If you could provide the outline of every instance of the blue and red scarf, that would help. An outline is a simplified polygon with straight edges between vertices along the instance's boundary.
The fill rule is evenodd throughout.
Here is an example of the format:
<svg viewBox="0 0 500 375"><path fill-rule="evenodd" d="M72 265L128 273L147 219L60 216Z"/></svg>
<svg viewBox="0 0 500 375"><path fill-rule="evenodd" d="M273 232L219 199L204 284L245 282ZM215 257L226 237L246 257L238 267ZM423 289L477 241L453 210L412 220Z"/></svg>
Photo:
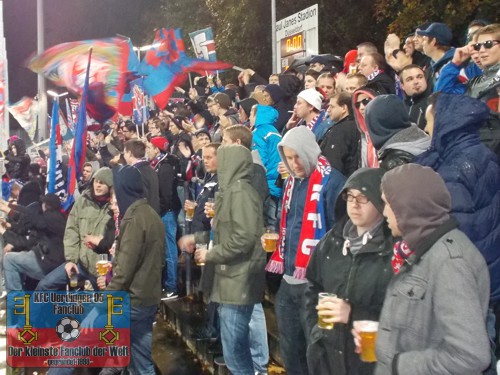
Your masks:
<svg viewBox="0 0 500 375"><path fill-rule="evenodd" d="M322 191L329 177L331 170L330 165L324 156L320 156L316 167L309 178L306 201L303 214L303 218L297 253L295 260L295 270L293 276L297 279L304 280L306 277L306 269L311 255L314 250L316 245L326 233L326 220L323 201ZM285 271L284 262L285 242L287 226L287 218L290 206L295 178L289 176L285 183L281 217L281 226L279 235L278 248L273 254L266 268L268 272L281 274Z"/></svg>

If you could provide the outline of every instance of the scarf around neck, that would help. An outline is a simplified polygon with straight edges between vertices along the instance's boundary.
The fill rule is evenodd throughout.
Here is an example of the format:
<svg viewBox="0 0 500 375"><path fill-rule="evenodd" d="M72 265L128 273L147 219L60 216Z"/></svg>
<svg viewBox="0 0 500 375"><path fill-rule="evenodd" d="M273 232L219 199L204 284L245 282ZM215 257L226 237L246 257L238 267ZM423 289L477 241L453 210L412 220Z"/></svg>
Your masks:
<svg viewBox="0 0 500 375"><path fill-rule="evenodd" d="M302 224L295 261L294 279L305 280L306 276L306 269L311 255L314 250L316 245L326 233L326 220L322 192L331 172L331 168L327 160L322 156L320 156L316 167L310 175L307 188L307 193L303 216ZM285 242L287 227L287 218L291 203L295 178L289 176L285 183L284 195L282 204L281 223L278 244L278 248L273 254L266 268L266 271L279 274L283 274L285 269L284 262Z"/></svg>

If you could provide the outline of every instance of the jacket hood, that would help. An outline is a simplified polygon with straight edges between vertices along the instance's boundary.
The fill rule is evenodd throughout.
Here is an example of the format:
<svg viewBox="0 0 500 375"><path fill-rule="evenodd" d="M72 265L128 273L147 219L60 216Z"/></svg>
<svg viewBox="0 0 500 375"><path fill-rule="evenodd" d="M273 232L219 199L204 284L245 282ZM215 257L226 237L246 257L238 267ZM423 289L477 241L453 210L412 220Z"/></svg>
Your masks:
<svg viewBox="0 0 500 375"><path fill-rule="evenodd" d="M18 138L11 142L11 147L12 145L16 147L17 155L17 156L21 156L25 154L26 154L26 144L22 139Z"/></svg>
<svg viewBox="0 0 500 375"><path fill-rule="evenodd" d="M277 110L270 106L263 105L259 104L257 107L255 124L255 128L261 125L270 125L275 126L275 124L278 118L279 114Z"/></svg>
<svg viewBox="0 0 500 375"><path fill-rule="evenodd" d="M265 91L267 91L271 97L274 103L275 104L276 104L284 99L285 94L283 90L279 85L273 84L269 84L265 87Z"/></svg>
<svg viewBox="0 0 500 375"><path fill-rule="evenodd" d="M391 138L398 132L411 126L408 112L402 100L397 95L380 95L373 99L367 106L365 110L365 119L367 128L374 147L378 150Z"/></svg>
<svg viewBox="0 0 500 375"><path fill-rule="evenodd" d="M248 149L240 145L235 144L221 147L217 150L217 172L219 184L221 190L227 189L230 185L238 180L245 180L250 183L253 170L253 161L251 153Z"/></svg>
<svg viewBox="0 0 500 375"><path fill-rule="evenodd" d="M109 188L113 187L113 174L112 170L108 167L102 167L95 172L92 177L91 183L93 183L93 180L96 179L102 182L108 186Z"/></svg>
<svg viewBox="0 0 500 375"><path fill-rule="evenodd" d="M244 99L239 102L239 106L243 109L245 113L248 117L250 116L250 112L253 106L259 103L256 100L252 98L247 98L245 99Z"/></svg>
<svg viewBox="0 0 500 375"><path fill-rule="evenodd" d="M113 169L113 187L120 212L120 216L124 216L128 208L136 201L144 197L142 176L138 169L132 166L125 166Z"/></svg>
<svg viewBox="0 0 500 375"><path fill-rule="evenodd" d="M423 153L429 149L431 142L429 135L422 130L415 124L411 124L411 126L401 130L396 133L388 140L384 144L378 151L380 159L386 149L395 149L404 151L416 156Z"/></svg>
<svg viewBox="0 0 500 375"><path fill-rule="evenodd" d="M463 95L443 94L438 97L435 107L434 128L431 144L433 149L441 154L445 153L451 148L455 148L457 144L462 144L466 146L466 142L472 141L479 142L479 129L484 123L489 115L489 110L486 104L476 99Z"/></svg>
<svg viewBox="0 0 500 375"><path fill-rule="evenodd" d="M381 187L386 199L394 213L403 238L412 251L417 249L422 242L438 228L450 219L451 198L443 179L432 168L410 163L395 168L387 172L382 179Z"/></svg>
<svg viewBox="0 0 500 375"><path fill-rule="evenodd" d="M385 170L378 168L360 168L351 175L346 182L338 198L343 200L344 199L340 196L349 189L355 189L363 193L381 214L382 214L384 207L384 203L381 197L381 183Z"/></svg>
<svg viewBox="0 0 500 375"><path fill-rule="evenodd" d="M305 126L298 126L288 131L282 139L282 140L278 145L278 150L282 160L290 174L295 177L294 173L290 167L283 152L283 147L287 147L292 149L296 152L304 166L306 176L310 176L312 172L316 167L318 162L318 158L322 152L316 141L314 134Z"/></svg>
<svg viewBox="0 0 500 375"><path fill-rule="evenodd" d="M358 108L353 104L357 102L359 95L363 94L372 99L373 100L379 93L374 90L364 87L363 87L353 92L352 102L352 106L355 120L359 131L363 133L367 133L366 121L360 113ZM366 114L366 108L365 110L365 116Z"/></svg>
<svg viewBox="0 0 500 375"><path fill-rule="evenodd" d="M285 98L292 98L296 96L302 89L303 85L301 80L296 76L292 74L283 74L279 76L279 86L283 91Z"/></svg>

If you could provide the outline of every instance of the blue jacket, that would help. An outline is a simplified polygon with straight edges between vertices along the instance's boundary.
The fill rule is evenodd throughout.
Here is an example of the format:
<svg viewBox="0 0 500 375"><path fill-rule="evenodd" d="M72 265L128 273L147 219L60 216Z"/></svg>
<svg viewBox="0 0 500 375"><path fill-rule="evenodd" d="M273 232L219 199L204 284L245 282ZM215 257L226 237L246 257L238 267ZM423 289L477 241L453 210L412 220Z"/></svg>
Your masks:
<svg viewBox="0 0 500 375"><path fill-rule="evenodd" d="M441 72L445 65L446 65L451 62L452 59L454 55L455 49L456 48L450 48L450 49L446 51L444 55L437 61L432 63L431 65L432 71L432 81L433 87L439 86L439 81Z"/></svg>
<svg viewBox="0 0 500 375"><path fill-rule="evenodd" d="M439 79L434 88L434 92L440 91L451 94L465 94L467 90L467 84L465 81L464 83L460 82L459 77L462 67L451 62L442 68ZM482 70L473 62L471 62L465 67L464 72L468 80L483 74Z"/></svg>
<svg viewBox="0 0 500 375"><path fill-rule="evenodd" d="M282 138L278 132L274 125L278 118L278 111L271 106L257 105L256 118L253 133L253 140L252 149L257 150L266 169L266 177L271 195L275 197L281 197L282 189L274 185L279 174L277 169L278 167L278 163L281 161L277 146Z"/></svg>
<svg viewBox="0 0 500 375"><path fill-rule="evenodd" d="M452 198L452 214L459 223L459 227L470 239L483 255L489 267L491 279L491 299L496 302L500 299L500 168L496 155L480 142L479 135L479 129L488 116L489 111L487 106L480 101L463 95L442 94L436 102L434 130L430 149L424 153L415 158L413 162L430 167L436 171L444 180Z"/></svg>

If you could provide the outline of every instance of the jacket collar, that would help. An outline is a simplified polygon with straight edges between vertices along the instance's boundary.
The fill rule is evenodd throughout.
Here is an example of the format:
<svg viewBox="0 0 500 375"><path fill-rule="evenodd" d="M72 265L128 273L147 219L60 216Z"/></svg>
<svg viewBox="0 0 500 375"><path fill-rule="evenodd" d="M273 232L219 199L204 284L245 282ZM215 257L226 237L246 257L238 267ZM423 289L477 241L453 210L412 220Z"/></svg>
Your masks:
<svg viewBox="0 0 500 375"><path fill-rule="evenodd" d="M458 228L458 223L454 218L450 218L449 220L445 222L434 230L434 231L421 241L416 249L414 249L414 253L406 260L409 266L412 266L420 261L421 257L444 235L453 229Z"/></svg>

